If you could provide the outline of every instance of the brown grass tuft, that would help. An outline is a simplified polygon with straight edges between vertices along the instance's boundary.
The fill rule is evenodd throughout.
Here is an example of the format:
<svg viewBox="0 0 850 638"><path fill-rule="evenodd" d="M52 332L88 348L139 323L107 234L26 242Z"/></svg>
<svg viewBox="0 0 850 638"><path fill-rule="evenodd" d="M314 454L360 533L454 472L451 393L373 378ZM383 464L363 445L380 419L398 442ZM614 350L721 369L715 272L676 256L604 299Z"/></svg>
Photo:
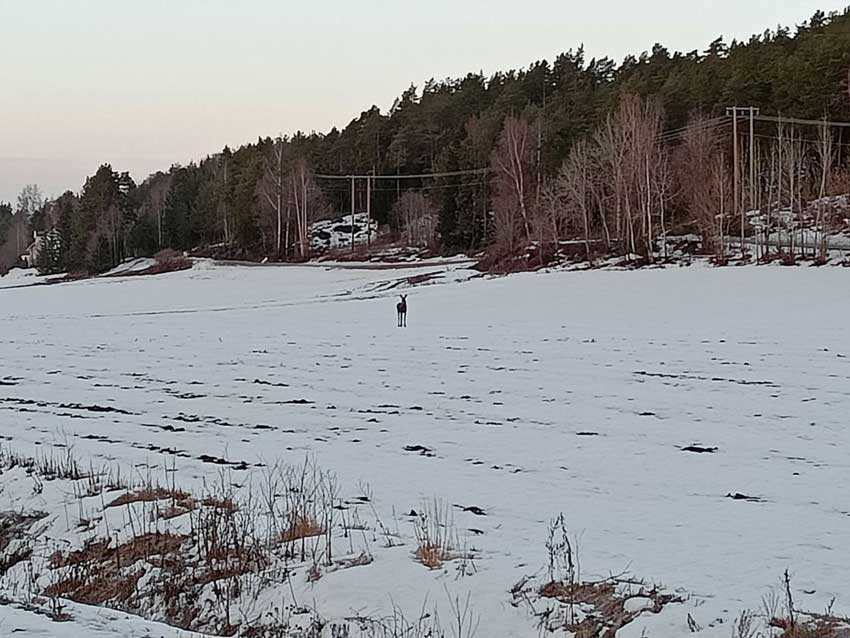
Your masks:
<svg viewBox="0 0 850 638"><path fill-rule="evenodd" d="M299 515L294 517L287 529L281 534L281 541L285 543L307 538L320 536L325 533L324 527L319 523L306 515Z"/></svg>
<svg viewBox="0 0 850 638"><path fill-rule="evenodd" d="M446 561L450 560L451 556L445 548L439 545L426 543L419 546L415 552L415 556L417 560L430 569L434 570L441 569Z"/></svg>
<svg viewBox="0 0 850 638"><path fill-rule="evenodd" d="M179 505L185 509L193 509L189 505L192 501L192 497L187 493L181 490L172 489L161 487L147 487L140 490L126 493L107 504L106 508L117 507L134 503L147 502L152 502L169 499L174 501L175 505Z"/></svg>
<svg viewBox="0 0 850 638"><path fill-rule="evenodd" d="M657 588L646 589L642 586L634 595L618 592L618 582L614 580L609 581L582 583L550 582L542 586L538 593L541 598L556 600L569 607L569 612L566 616L563 628L578 638L593 638L603 635L615 635L618 630L634 621L643 612L639 611L627 611L625 605L630 598L648 598L652 603L652 607L646 610L654 614L660 613L666 605L682 601L676 596L662 592ZM592 613L583 614L580 618L571 612L575 609L592 609Z"/></svg>
<svg viewBox="0 0 850 638"><path fill-rule="evenodd" d="M144 574L143 570L127 575L122 575L107 569L97 574L85 579L77 579L73 578L50 585L45 591L45 595L52 597L64 597L85 604L98 606L109 602L125 603L136 593L138 582Z"/></svg>

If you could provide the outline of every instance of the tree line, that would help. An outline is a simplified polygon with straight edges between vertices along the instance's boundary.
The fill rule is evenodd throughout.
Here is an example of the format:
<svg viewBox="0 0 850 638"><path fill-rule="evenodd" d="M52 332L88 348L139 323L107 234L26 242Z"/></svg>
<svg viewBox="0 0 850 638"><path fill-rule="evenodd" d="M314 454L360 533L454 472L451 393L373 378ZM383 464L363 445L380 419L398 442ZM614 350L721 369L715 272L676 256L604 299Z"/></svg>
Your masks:
<svg viewBox="0 0 850 638"><path fill-rule="evenodd" d="M323 175L422 175L452 173L447 177L377 181L368 191L361 180L353 193L357 212L365 210L368 195L373 215L407 241L431 245L445 253L486 249L493 255L506 256L575 239L586 252L615 249L630 254L655 255L658 235L674 231L699 232L710 249L718 251L744 207L803 208L803 199L842 190L850 130L758 122L758 146L732 141L724 110L731 105L754 105L764 113L850 122L850 10L828 15L820 12L794 29L779 27L741 42L716 39L705 51L671 52L661 45L619 64L608 58L588 59L581 47L519 70L428 82L404 91L386 114L373 105L342 130L269 137L149 176L141 184L106 163L87 179L79 193L67 192L35 208L0 204L0 269L20 247L20 237L33 229L44 235L43 271L101 272L132 256L151 255L165 248L188 250L203 247L217 257L299 259L310 256L309 225L315 219L350 211L352 193L348 182L324 179ZM751 214L743 223L745 235L753 235L756 219ZM759 170L752 180L745 164L752 155Z"/></svg>

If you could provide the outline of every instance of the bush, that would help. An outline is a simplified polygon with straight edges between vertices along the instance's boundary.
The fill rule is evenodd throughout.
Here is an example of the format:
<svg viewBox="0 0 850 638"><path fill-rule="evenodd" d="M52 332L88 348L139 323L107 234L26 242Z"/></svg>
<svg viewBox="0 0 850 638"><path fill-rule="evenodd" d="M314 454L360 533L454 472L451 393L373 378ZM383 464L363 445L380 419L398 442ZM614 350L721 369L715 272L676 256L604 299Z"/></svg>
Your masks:
<svg viewBox="0 0 850 638"><path fill-rule="evenodd" d="M168 272L172 272L190 269L192 266L192 261L181 252L169 248L160 251L154 257L156 264L144 272L144 274L159 274Z"/></svg>

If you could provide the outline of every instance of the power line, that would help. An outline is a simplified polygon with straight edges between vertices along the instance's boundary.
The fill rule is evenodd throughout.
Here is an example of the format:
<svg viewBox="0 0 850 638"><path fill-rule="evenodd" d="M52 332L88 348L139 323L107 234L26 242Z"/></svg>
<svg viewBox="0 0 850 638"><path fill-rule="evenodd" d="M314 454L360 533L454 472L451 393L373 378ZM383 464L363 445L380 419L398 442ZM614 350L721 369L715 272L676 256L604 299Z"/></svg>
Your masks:
<svg viewBox="0 0 850 638"><path fill-rule="evenodd" d="M757 134L754 137L762 139L776 141L786 141L791 142L790 138L786 137L781 137L777 135ZM831 143L836 146L846 147L850 148L850 143L846 142L840 142L834 139Z"/></svg>
<svg viewBox="0 0 850 638"><path fill-rule="evenodd" d="M413 189L419 191L438 190L457 188L472 187L486 185L488 181L476 181L474 182L468 182L457 184L448 184L424 186ZM323 191L328 192L346 193L349 191L348 187L340 186L334 187L323 187ZM397 192L396 188L386 187L373 187L371 192Z"/></svg>
<svg viewBox="0 0 850 638"><path fill-rule="evenodd" d="M664 142L672 141L682 137L691 131L709 131L718 130L729 123L725 118L717 118L694 125L690 125L662 133L655 139Z"/></svg>
<svg viewBox="0 0 850 638"><path fill-rule="evenodd" d="M460 176L485 174L489 172L490 168L479 168L475 169L437 173L412 174L382 175L340 175L318 174L314 176L319 179L340 180L362 179L387 180L422 179L451 177Z"/></svg>
<svg viewBox="0 0 850 638"><path fill-rule="evenodd" d="M760 115L755 117L756 120L780 123L796 124L822 126L825 125L832 127L843 128L850 128L850 122L837 122L824 119L822 120L813 120L797 118L792 118L781 116L766 116Z"/></svg>
<svg viewBox="0 0 850 638"><path fill-rule="evenodd" d="M744 118L756 121L821 126L825 124L831 127L850 128L850 122L839 122L827 120L814 120L776 116L756 115L757 108L752 113L747 109L730 109L731 118L717 117L700 123L696 125L689 125L663 132L656 137L656 141L665 142L670 142L683 137L690 131L717 131L731 122ZM315 174L316 179L349 181L353 180L408 180L435 179L479 175L485 175L491 172L490 168L485 167L473 169L433 173L378 175L366 174L362 175L350 174L341 175L321 174ZM481 184L485 182L473 182L475 183L441 186L421 187L419 190L472 186ZM387 191L396 189L375 188L374 191ZM748 115L738 115L739 112L746 112Z"/></svg>

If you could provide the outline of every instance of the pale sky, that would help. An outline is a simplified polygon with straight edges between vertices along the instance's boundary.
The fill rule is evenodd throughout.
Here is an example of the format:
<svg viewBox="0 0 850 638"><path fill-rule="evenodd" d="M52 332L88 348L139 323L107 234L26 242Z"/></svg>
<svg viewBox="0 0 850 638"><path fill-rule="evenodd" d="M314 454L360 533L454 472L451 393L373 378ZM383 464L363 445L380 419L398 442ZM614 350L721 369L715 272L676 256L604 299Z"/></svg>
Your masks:
<svg viewBox="0 0 850 638"><path fill-rule="evenodd" d="M589 57L609 56L619 61L628 53L638 54L659 41L672 50L702 50L718 36L743 38L779 24L794 26L818 10L840 10L849 0L620 0L521 0L316 0L297 3L285 0L0 0L0 200L13 201L23 184L37 182L48 195L80 189L85 178L105 161L118 170L129 170L137 181L156 171L267 135L342 127L374 103L385 111L405 88L428 80L516 68L584 44Z"/></svg>

